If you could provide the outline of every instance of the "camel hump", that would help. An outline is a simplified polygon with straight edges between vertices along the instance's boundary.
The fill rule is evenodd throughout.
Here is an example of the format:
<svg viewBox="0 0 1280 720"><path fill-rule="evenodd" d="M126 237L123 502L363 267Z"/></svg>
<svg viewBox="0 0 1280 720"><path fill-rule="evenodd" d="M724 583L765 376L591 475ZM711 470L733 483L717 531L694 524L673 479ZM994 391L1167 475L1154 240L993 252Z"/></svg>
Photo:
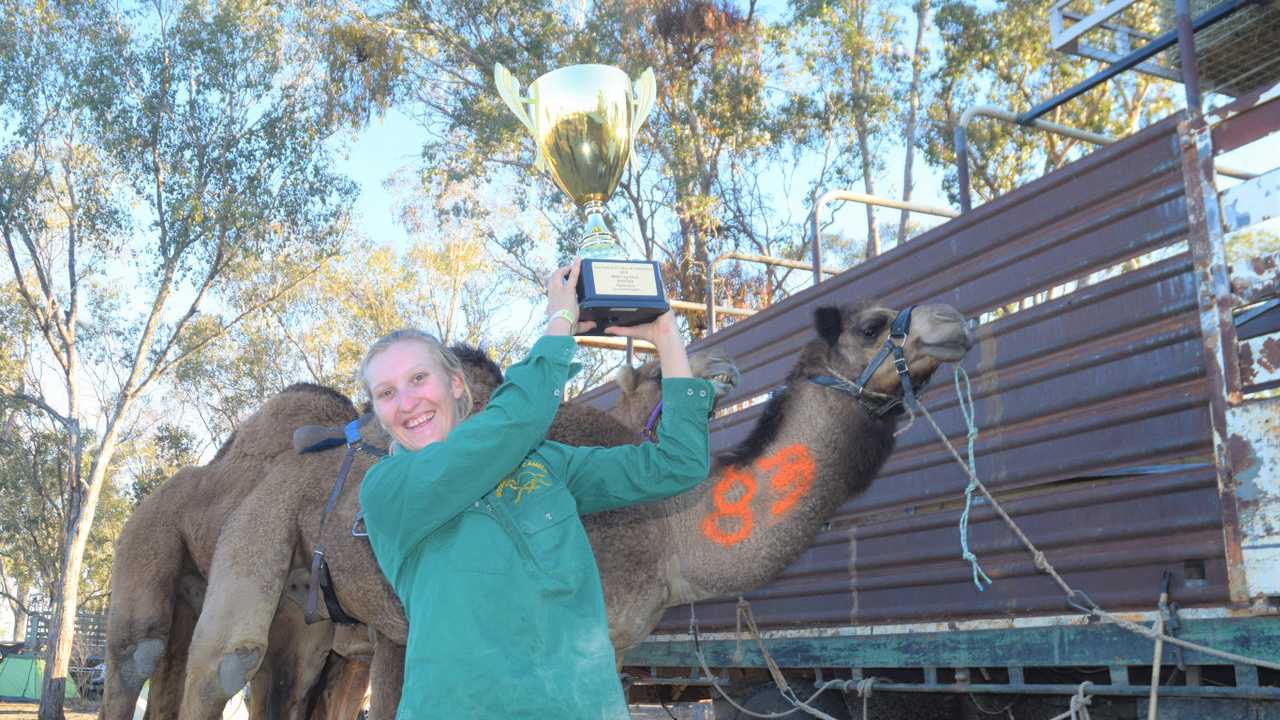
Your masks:
<svg viewBox="0 0 1280 720"><path fill-rule="evenodd" d="M337 426L340 435L342 425L358 417L355 407L345 395L331 388L310 383L296 383L270 398L257 410L241 422L223 450L219 451L218 456L269 458L293 450L293 438L295 429L308 425Z"/></svg>

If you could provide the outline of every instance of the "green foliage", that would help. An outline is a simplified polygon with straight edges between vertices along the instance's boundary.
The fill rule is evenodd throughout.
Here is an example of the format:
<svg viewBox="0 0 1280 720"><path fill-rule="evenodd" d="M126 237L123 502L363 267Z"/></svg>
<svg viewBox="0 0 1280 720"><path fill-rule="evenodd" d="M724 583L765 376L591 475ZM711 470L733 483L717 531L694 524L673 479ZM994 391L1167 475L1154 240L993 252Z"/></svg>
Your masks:
<svg viewBox="0 0 1280 720"><path fill-rule="evenodd" d="M943 66L937 71L938 101L929 108L926 153L933 163L948 168L945 185L952 202L958 204L952 135L963 111L977 104L993 104L1019 113L1071 87L1099 69L1097 63L1055 52L1046 42L1050 0L1013 0L991 7L962 0L944 0L938 4L937 23L943 39ZM970 169L975 199L992 199L1093 149L1082 141L980 118L969 126ZM1135 132L1139 127L1168 114L1172 108L1170 82L1146 75L1131 73L1102 85L1046 114L1043 119L1071 127L1119 136ZM1152 30L1156 18L1135 16L1139 29Z"/></svg>
<svg viewBox="0 0 1280 720"><path fill-rule="evenodd" d="M327 142L347 122L327 102L319 48L306 35L303 4L187 0L147 3L31 3L1 0L0 22L0 117L8 123L0 137L0 234L22 312L43 340L25 375L40 382L0 386L0 393L41 410L66 436L66 455L48 460L61 468L66 495L50 518L60 523L56 603L74 606L81 583L104 575L112 536L128 511L129 499L111 481L134 429L133 408L159 380L228 331L273 303L341 249L354 186L334 172ZM65 672L66 653L55 649L51 673ZM34 545L49 562L49 549Z"/></svg>
<svg viewBox="0 0 1280 720"><path fill-rule="evenodd" d="M0 563L16 587L29 588L33 596L12 599L24 605L32 601L39 605L51 600L60 579L63 557L63 527L66 517L69 487L66 471L69 455L65 434L52 429L38 416L24 412L9 418L10 430L0 441ZM79 606L86 609L104 609L109 588L113 546L132 506L121 488L111 483L100 496L97 519L89 537L79 581Z"/></svg>

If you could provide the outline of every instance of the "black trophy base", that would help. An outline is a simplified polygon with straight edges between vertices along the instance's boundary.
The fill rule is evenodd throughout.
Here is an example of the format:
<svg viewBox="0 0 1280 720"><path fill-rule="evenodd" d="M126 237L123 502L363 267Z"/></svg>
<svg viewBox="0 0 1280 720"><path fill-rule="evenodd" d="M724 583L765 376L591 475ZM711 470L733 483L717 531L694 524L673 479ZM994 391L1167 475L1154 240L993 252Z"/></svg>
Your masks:
<svg viewBox="0 0 1280 720"><path fill-rule="evenodd" d="M611 326L633 326L649 322L671 309L664 293L660 269L656 262L640 260L583 259L577 287L581 321L595 321L595 327L581 335L605 335L604 328Z"/></svg>

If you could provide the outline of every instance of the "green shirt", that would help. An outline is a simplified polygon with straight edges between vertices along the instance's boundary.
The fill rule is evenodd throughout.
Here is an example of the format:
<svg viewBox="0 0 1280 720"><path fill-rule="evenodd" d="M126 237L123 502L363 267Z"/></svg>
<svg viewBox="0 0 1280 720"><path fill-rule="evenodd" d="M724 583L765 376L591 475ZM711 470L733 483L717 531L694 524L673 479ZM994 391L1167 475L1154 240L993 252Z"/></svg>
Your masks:
<svg viewBox="0 0 1280 720"><path fill-rule="evenodd" d="M658 443L608 448L570 447L544 439L560 402L576 345L569 337L543 337L522 362L512 367L484 410L458 425L446 439L415 452L399 452L377 463L364 477L360 497L374 555L404 606L409 623L404 683L397 717L403 720L426 718L624 720L628 715L615 667L598 570L579 515L674 495L698 485L709 474L708 417L713 399L711 384L701 379L681 378L663 380L663 415Z"/></svg>

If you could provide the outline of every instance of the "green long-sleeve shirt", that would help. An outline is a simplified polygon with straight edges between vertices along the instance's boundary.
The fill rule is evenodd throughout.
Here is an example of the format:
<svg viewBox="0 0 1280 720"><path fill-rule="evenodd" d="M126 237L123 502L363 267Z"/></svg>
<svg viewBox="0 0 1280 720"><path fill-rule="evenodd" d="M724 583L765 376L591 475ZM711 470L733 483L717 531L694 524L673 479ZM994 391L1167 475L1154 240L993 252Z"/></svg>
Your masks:
<svg viewBox="0 0 1280 720"><path fill-rule="evenodd" d="M707 418L714 397L710 382L688 378L663 380L663 414L658 444L604 448L570 447L543 439L559 405L576 346L572 338L544 337L536 343L527 358L513 367L484 410L457 426L446 439L415 452L399 452L377 463L365 476L360 497L374 554L404 606L410 624L403 689L397 718L621 720L629 717L616 673L598 570L579 515L669 496L692 488L707 476L709 465Z"/></svg>

